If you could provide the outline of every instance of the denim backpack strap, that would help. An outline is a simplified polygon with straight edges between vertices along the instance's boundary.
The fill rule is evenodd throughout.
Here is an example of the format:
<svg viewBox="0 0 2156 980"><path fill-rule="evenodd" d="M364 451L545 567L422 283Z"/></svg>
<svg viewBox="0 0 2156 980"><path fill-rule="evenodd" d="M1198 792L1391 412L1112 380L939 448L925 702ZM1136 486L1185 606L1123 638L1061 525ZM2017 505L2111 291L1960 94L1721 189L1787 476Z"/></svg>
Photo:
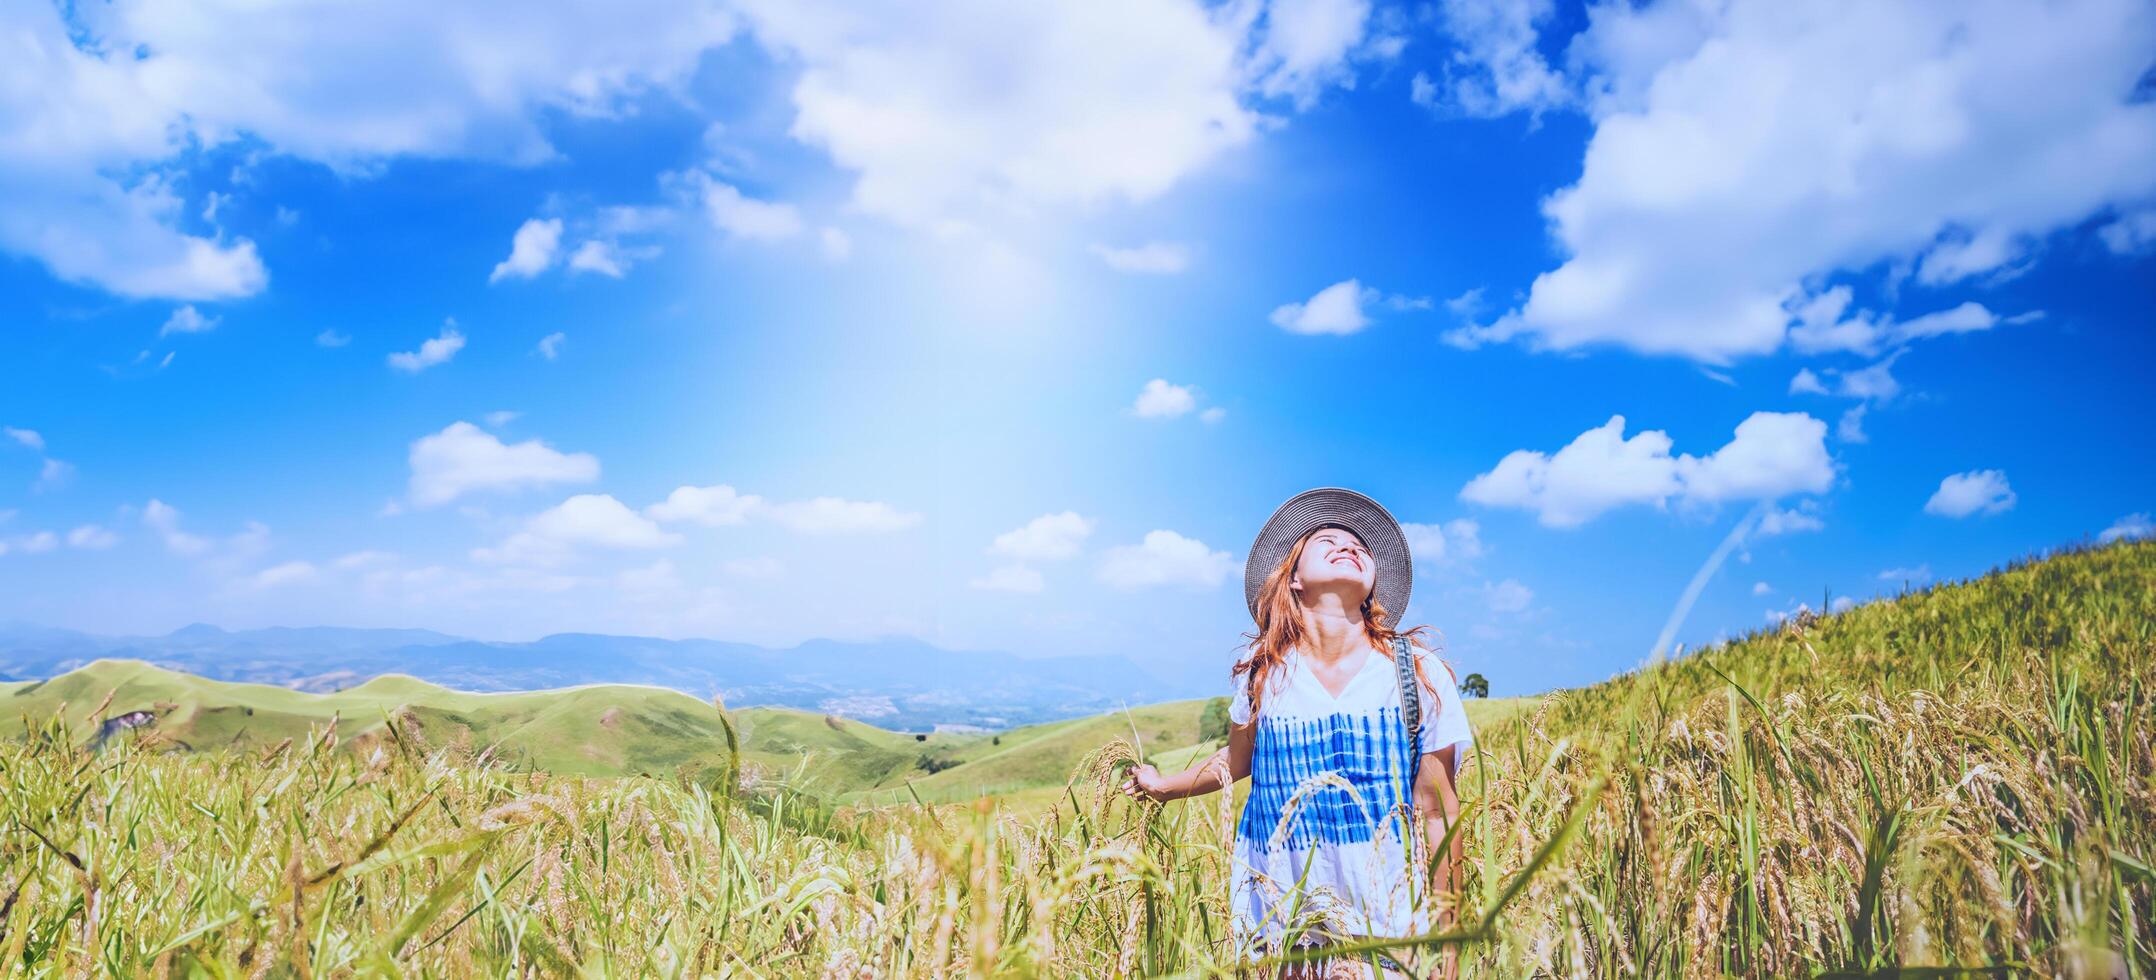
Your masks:
<svg viewBox="0 0 2156 980"><path fill-rule="evenodd" d="M1408 638L1397 635L1394 639L1394 659L1401 699L1402 717L1410 759L1408 792L1406 800L1412 814L1414 784L1419 777L1420 754L1419 749L1419 734L1422 722L1419 684L1416 680L1414 651Z"/></svg>

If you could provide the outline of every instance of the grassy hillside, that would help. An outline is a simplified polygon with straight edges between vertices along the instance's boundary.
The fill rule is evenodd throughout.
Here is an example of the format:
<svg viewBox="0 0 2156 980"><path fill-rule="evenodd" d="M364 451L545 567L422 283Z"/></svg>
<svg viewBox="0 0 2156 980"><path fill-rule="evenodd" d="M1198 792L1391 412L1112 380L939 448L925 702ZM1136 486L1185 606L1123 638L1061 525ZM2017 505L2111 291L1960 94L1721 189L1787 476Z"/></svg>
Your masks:
<svg viewBox="0 0 2156 980"><path fill-rule="evenodd" d="M838 814L771 781L710 793L699 782L521 774L406 747L370 758L327 750L319 738L259 752L158 753L129 742L98 756L37 739L0 741L0 820L11 829L0 878L0 959L29 974L312 973L861 976L1218 974L1237 965L1226 909L1230 808L1218 797L1156 807L1101 793L1137 753L1123 736L1079 762L1078 807L1032 816L980 804L870 806ZM2075 552L1742 639L1591 688L1550 696L1484 729L1465 779L1459 927L1404 943L1457 948L1468 977L2150 976L2156 961L2156 773L2156 541ZM1039 776L1023 746L968 741L944 750L1020 780ZM768 745L816 742L818 717L763 720ZM864 741L857 758L906 753L878 734L822 729Z"/></svg>
<svg viewBox="0 0 2156 980"><path fill-rule="evenodd" d="M570 774L670 773L684 766L710 766L724 757L725 736L716 707L679 692L653 687L606 685L536 692L489 694L457 692L402 675L386 675L334 694L314 694L270 686L213 681L135 661L103 660L48 681L0 684L0 727L21 732L23 723L63 717L75 738L87 740L97 729L96 720L142 709L158 715L153 730L158 743L189 750L260 749L337 720L339 738L365 747L381 735L386 717L398 718L401 732L423 744L477 753L492 745L494 757L512 766Z"/></svg>

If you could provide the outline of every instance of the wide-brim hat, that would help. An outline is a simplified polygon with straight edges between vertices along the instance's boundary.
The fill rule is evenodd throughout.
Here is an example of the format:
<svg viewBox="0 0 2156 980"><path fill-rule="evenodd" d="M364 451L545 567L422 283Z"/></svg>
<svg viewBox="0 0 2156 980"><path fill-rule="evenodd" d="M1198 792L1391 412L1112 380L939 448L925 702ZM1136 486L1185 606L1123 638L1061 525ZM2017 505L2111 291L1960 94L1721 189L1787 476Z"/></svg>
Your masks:
<svg viewBox="0 0 2156 980"><path fill-rule="evenodd" d="M1261 528L1249 551L1244 578L1246 601L1255 622L1258 618L1259 594L1265 580L1304 534L1324 526L1342 527L1357 534L1371 553L1376 573L1374 598L1385 610L1380 624L1390 630L1404 613L1412 590L1412 558L1404 533L1396 519L1377 501L1354 491L1332 486L1303 491L1283 503Z"/></svg>

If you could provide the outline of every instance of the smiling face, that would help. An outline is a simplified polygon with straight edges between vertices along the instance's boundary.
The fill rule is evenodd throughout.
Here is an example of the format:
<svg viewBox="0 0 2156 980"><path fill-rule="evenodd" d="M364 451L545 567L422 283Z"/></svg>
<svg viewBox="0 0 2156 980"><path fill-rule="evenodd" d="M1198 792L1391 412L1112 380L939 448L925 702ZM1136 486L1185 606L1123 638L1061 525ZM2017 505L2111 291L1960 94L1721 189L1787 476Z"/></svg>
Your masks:
<svg viewBox="0 0 2156 980"><path fill-rule="evenodd" d="M1375 563L1360 537L1347 529L1326 527L1312 531L1305 540L1289 587L1299 590L1305 605L1318 601L1319 595L1327 593L1338 595L1343 606L1350 609L1359 608L1375 587Z"/></svg>

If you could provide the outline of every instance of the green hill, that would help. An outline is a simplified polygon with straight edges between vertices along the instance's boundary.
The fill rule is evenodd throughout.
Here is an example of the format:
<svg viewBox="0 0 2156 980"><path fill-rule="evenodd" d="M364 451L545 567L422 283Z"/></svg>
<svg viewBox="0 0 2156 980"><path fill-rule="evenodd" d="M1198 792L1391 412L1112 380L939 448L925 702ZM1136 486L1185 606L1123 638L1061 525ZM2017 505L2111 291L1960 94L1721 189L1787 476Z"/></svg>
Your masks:
<svg viewBox="0 0 2156 980"><path fill-rule="evenodd" d="M686 694L656 687L610 685L499 694L460 693L403 675L386 675L337 693L317 694L264 685L219 682L163 669L141 661L102 660L48 681L0 684L0 723L14 729L60 717L78 742L91 738L100 719L142 709L156 714L155 736L185 749L257 748L306 734L336 718L340 740L365 746L381 736L389 717L426 746L459 746L476 753L493 746L493 756L513 766L576 775L670 773L690 764L709 766L723 762L725 735L717 708Z"/></svg>

